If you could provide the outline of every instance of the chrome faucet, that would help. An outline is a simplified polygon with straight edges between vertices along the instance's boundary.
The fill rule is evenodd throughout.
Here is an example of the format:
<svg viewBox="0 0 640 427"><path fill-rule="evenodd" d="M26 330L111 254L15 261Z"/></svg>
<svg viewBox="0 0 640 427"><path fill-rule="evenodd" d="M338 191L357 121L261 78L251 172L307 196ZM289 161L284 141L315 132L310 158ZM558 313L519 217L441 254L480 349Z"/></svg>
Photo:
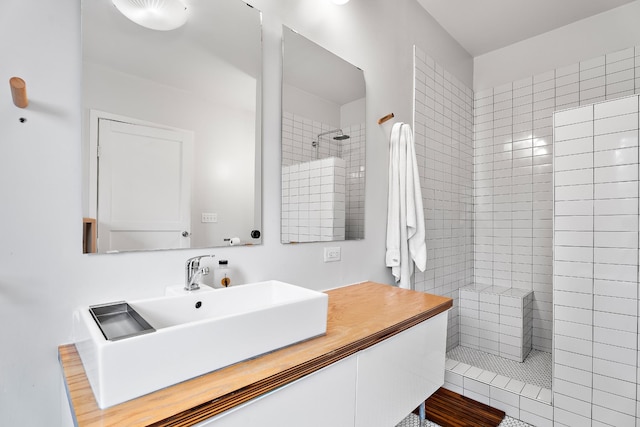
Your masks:
<svg viewBox="0 0 640 427"><path fill-rule="evenodd" d="M200 276L204 276L209 274L209 267L200 267L200 261L204 258L213 258L215 255L204 255L190 258L186 261L185 266L185 285L184 290L189 291L198 290L200 287L197 281Z"/></svg>

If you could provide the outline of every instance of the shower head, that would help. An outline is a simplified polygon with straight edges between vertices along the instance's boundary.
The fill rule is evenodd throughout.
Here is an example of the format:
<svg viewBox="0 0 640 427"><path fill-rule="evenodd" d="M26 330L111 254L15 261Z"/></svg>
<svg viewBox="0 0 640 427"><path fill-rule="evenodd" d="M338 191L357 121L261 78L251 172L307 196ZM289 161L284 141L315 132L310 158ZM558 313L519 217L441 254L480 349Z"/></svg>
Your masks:
<svg viewBox="0 0 640 427"><path fill-rule="evenodd" d="M335 133L339 134L332 138L338 141L340 141L345 140L350 138L350 136L348 135L343 134L343 133L342 129L336 129L329 131L318 134L318 140L317 138L318 142L322 136L334 133Z"/></svg>

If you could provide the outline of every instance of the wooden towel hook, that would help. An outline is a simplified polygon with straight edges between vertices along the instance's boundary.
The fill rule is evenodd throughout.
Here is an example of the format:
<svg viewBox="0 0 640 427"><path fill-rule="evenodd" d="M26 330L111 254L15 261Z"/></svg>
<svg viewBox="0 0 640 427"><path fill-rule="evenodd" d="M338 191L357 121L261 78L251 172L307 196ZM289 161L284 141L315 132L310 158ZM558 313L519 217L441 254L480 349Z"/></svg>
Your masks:
<svg viewBox="0 0 640 427"><path fill-rule="evenodd" d="M18 77L12 77L9 81L11 89L12 98L15 105L20 108L26 108L29 104L26 91L26 84L24 80Z"/></svg>
<svg viewBox="0 0 640 427"><path fill-rule="evenodd" d="M395 117L394 114L395 113L389 113L378 120L378 124L381 124Z"/></svg>

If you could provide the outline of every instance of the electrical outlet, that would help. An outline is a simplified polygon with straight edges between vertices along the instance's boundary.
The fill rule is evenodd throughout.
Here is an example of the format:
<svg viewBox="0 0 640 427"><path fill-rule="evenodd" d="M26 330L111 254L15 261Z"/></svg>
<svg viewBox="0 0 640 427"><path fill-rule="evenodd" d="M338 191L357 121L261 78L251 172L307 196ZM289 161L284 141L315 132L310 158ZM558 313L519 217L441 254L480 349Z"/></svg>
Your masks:
<svg viewBox="0 0 640 427"><path fill-rule="evenodd" d="M333 262L340 261L341 259L341 248L339 247L325 247L324 250L324 262Z"/></svg>
<svg viewBox="0 0 640 427"><path fill-rule="evenodd" d="M201 220L202 223L217 223L217 213L202 213Z"/></svg>

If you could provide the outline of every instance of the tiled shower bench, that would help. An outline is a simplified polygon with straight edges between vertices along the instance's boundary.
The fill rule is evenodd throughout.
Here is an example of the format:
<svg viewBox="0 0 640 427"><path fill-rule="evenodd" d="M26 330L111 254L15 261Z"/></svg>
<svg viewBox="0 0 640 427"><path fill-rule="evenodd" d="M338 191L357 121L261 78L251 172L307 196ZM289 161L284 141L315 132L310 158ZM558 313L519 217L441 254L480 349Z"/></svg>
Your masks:
<svg viewBox="0 0 640 427"><path fill-rule="evenodd" d="M459 288L460 338L460 345L480 350L509 359L521 362L526 358L532 348L533 300L533 291L527 290L487 285L474 284Z"/></svg>

